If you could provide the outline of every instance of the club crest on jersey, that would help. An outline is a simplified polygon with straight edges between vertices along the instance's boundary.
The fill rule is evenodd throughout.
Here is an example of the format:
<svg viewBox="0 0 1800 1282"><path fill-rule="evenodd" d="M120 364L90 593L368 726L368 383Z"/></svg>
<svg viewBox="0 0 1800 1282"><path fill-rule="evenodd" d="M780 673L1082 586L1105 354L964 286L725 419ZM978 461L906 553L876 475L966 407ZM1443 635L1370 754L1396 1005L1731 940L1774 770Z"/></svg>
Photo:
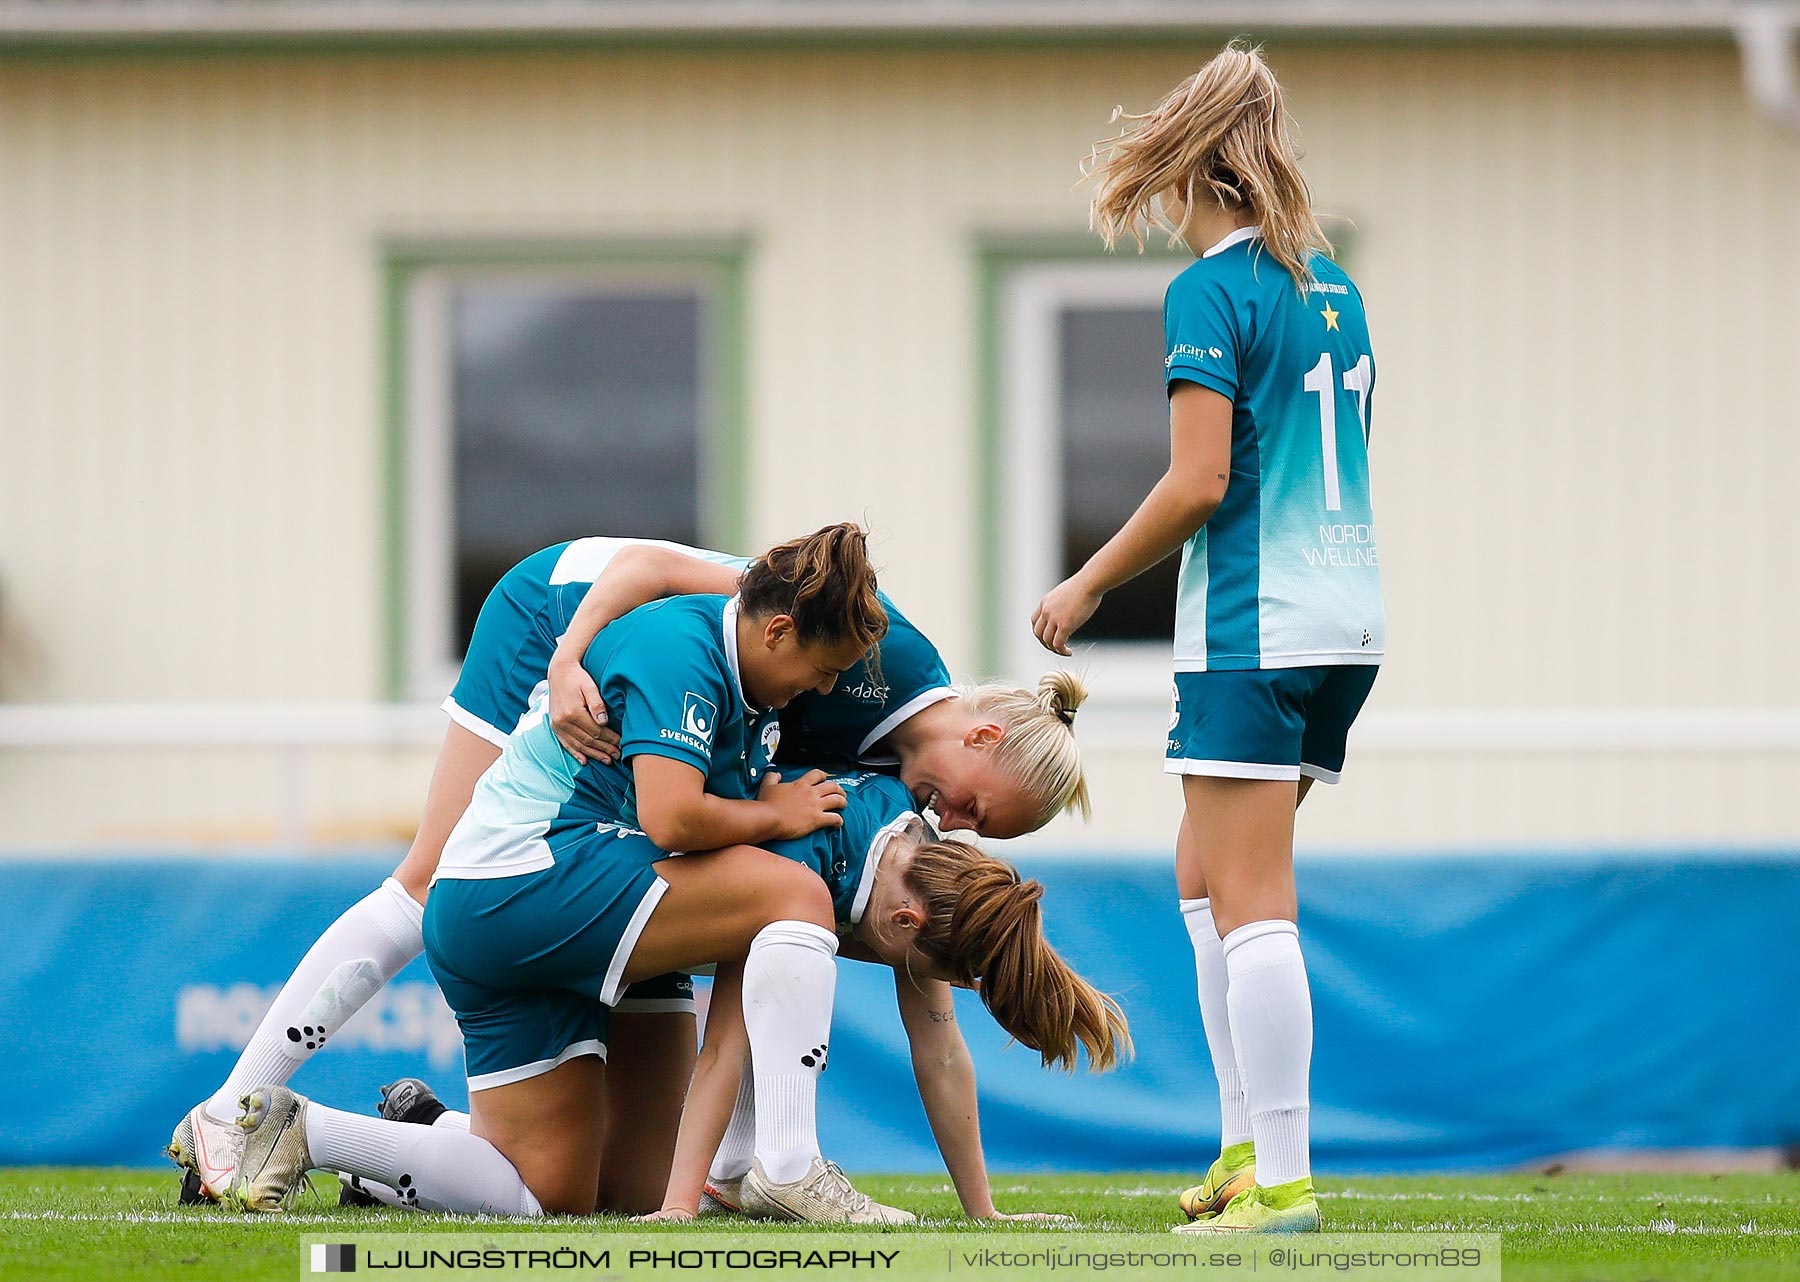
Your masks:
<svg viewBox="0 0 1800 1282"><path fill-rule="evenodd" d="M780 722L772 717L764 726L760 735L760 742L766 757L772 759L776 753L779 745L781 734Z"/></svg>
<svg viewBox="0 0 1800 1282"><path fill-rule="evenodd" d="M682 715L682 732L699 740L704 745L711 745L717 721L717 708L712 702L692 692L685 692Z"/></svg>

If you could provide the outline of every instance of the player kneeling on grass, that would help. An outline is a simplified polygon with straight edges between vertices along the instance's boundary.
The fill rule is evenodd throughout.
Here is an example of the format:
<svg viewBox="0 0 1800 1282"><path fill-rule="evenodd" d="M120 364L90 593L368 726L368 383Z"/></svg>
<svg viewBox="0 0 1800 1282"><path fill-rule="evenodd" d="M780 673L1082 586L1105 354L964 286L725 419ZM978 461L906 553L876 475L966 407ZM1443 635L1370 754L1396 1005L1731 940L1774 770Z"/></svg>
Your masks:
<svg viewBox="0 0 1800 1282"><path fill-rule="evenodd" d="M922 1103L965 1212L976 1219L1056 1218L1033 1214L1003 1216L993 1205L981 1144L974 1067L954 1018L952 986L975 987L998 1022L1049 1065L1073 1070L1079 1049L1086 1049L1091 1069L1105 1072L1130 1050L1128 1030L1119 1007L1077 975L1044 939L1040 883L1022 882L1013 867L965 842L935 839L898 779L873 774L835 775L847 797L843 826L770 846L771 851L815 869L831 892L842 956L890 966ZM701 1056L688 1095L664 1208L649 1219L687 1219L702 1211L793 1218L761 1194L771 1175L761 1163L777 1139L767 1110L757 1110L756 1075L750 1070L740 969L721 968L715 983Z"/></svg>
<svg viewBox="0 0 1800 1282"><path fill-rule="evenodd" d="M953 1022L930 1017L950 1011L950 985L974 986L1002 1026L1050 1063L1070 1067L1083 1047L1096 1070L1111 1067L1129 1048L1129 1031L1116 1005L1075 974L1042 937L1040 884L1020 881L1012 867L961 841L930 840L903 784L882 775L844 776L845 825L780 845L781 854L747 848L670 858L626 834L566 866L580 875L555 890L591 904L576 882L613 882L594 865L611 860L624 869L650 858L668 882L625 968L720 963L706 1045L690 1096L666 1209L672 1219L694 1212L734 1094L742 1107L734 1126L741 1170L713 1166L712 1186L754 1217L812 1222L909 1223L910 1213L872 1203L820 1156L812 1120L816 1081L828 1057L829 985L823 1007L745 978L767 967L768 949L799 947L829 969L832 953L822 916L848 937L844 952L893 965L926 1106L965 1206L973 1215L995 1219L980 1153L972 1070ZM524 1215L591 1210L599 1174L594 1081L604 1063L589 1052L524 1080L554 1087L533 1092L540 1108L508 1108L495 1143L451 1126L416 1126L353 1115L310 1103L277 1086L246 1096L246 1149L232 1197L246 1210L283 1210L308 1169L319 1165L400 1191L397 1200L422 1209ZM604 1034L604 1006L566 994L501 1000L476 1024L529 1026L551 1010ZM516 902L487 905L488 927L505 935L515 914L529 920L532 907ZM451 980L446 991L462 1015L472 981ZM762 1048L752 1059L749 1090L738 1088L747 1047Z"/></svg>
<svg viewBox="0 0 1800 1282"><path fill-rule="evenodd" d="M1003 1025L1041 1053L1044 1063L1073 1069L1079 1048L1087 1048L1091 1068L1104 1072L1129 1050L1127 1030L1115 1006L1074 974L1042 939L1039 883L1021 882L1014 868L961 842L936 840L910 806L905 785L892 777L863 773L833 776L847 797L843 826L769 846L770 851L815 870L830 893L843 957L886 964L894 969L896 996L926 1114L966 1213L976 1219L1057 1219L1034 1213L1007 1215L995 1210L981 1148L974 1067L954 1018L951 986L976 983ZM758 1193L755 1091L741 998L742 968L721 967L713 992L705 1046L690 1090L668 1194L654 1220L683 1220L702 1214L786 1215ZM467 1129L466 1116L447 1112L423 1084L411 1081L384 1088L383 1116ZM377 1186L353 1176L354 1195L365 1204L413 1205L406 1191ZM778 1149L780 1135L764 1133L763 1152ZM814 1058L821 1072L830 1051L825 1043ZM858 1219L881 1215L873 1203Z"/></svg>

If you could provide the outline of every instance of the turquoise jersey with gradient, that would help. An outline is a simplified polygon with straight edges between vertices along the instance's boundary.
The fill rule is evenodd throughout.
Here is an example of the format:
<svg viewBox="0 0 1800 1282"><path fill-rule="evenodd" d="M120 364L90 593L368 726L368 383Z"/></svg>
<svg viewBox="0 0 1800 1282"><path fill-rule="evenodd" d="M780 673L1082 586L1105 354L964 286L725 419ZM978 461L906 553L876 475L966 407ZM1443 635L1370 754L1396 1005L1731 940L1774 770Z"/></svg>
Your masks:
<svg viewBox="0 0 1800 1282"><path fill-rule="evenodd" d="M1172 282L1165 297L1166 379L1172 393L1183 380L1216 391L1233 402L1230 477L1224 502L1182 550L1173 666L1179 672L1380 663L1384 651L1385 627L1372 508L1367 447L1375 369L1360 292L1341 269L1322 254L1311 259L1315 279L1303 300L1291 275L1265 250L1253 229L1243 229L1216 244Z"/></svg>
<svg viewBox="0 0 1800 1282"><path fill-rule="evenodd" d="M804 837L764 843L768 851L810 867L823 878L832 896L836 923L846 929L859 923L872 890L878 861L889 840L913 823L924 824L906 787L896 777L872 772L856 772L831 775L847 794L842 827L826 827Z"/></svg>
<svg viewBox="0 0 1800 1282"><path fill-rule="evenodd" d="M521 875L554 865L552 837L576 828L639 829L632 761L643 754L666 757L692 766L703 774L707 793L731 799L752 798L775 750L780 728L772 710L757 709L746 700L739 672L736 639L737 598L694 594L655 602L636 609L602 630L584 656L583 665L599 687L621 740L619 761L577 763L554 737L544 697L536 698L496 762L478 781L469 807L448 839L435 879L475 879Z"/></svg>
<svg viewBox="0 0 1800 1282"><path fill-rule="evenodd" d="M844 672L829 695L804 692L781 710L781 763L834 764L845 768L861 763L889 765L889 759L873 754L874 744L921 709L954 695L949 673L933 643L906 618L884 592L879 597L889 617L888 631L875 653ZM742 572L751 563L749 558L670 542L619 538L588 538L566 545L555 559L548 586L550 614L563 626L574 616L590 586L622 547L648 543Z"/></svg>

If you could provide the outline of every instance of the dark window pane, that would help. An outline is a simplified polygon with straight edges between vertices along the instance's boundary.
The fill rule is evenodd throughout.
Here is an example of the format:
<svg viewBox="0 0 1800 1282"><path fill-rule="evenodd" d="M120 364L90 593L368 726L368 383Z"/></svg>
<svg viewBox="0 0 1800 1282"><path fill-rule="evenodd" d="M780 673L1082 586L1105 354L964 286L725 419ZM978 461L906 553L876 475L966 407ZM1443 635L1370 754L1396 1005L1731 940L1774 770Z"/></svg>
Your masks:
<svg viewBox="0 0 1800 1282"><path fill-rule="evenodd" d="M1117 531L1168 467L1168 412L1160 360L1164 338L1159 307L1069 308L1061 312L1059 342L1061 379L1060 400L1065 506L1062 549L1063 575L1073 573ZM1108 594L1082 636L1095 641L1168 641L1173 635L1178 555Z"/></svg>
<svg viewBox="0 0 1800 1282"><path fill-rule="evenodd" d="M453 384L455 437L456 653L464 654L480 605L500 576L523 556L557 541L600 533L665 538L698 544L701 298L693 290L624 295L538 282L482 282L457 286L452 305Z"/></svg>

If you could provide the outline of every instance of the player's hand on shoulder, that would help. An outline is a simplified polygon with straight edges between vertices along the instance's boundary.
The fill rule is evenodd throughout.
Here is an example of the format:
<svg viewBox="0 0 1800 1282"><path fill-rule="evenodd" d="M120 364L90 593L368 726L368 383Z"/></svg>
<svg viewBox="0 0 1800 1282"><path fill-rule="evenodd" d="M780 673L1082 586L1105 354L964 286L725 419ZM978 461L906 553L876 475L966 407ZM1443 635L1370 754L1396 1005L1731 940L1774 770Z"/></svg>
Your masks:
<svg viewBox="0 0 1800 1282"><path fill-rule="evenodd" d="M563 747L581 763L593 760L609 765L616 759L620 742L618 734L611 726L597 685L580 662L559 654L552 658L548 671L549 713L552 730Z"/></svg>
<svg viewBox="0 0 1800 1282"><path fill-rule="evenodd" d="M1042 598L1032 618L1032 626L1035 636L1046 649L1063 656L1071 655L1069 644L1073 636L1095 614L1103 595L1089 590L1077 576L1072 576L1055 587Z"/></svg>
<svg viewBox="0 0 1800 1282"><path fill-rule="evenodd" d="M766 771L759 784L758 800L773 807L776 812L775 840L803 837L823 828L841 826L843 822L840 812L848 803L843 788L829 779L824 771L815 769L790 782L783 782L777 771Z"/></svg>

